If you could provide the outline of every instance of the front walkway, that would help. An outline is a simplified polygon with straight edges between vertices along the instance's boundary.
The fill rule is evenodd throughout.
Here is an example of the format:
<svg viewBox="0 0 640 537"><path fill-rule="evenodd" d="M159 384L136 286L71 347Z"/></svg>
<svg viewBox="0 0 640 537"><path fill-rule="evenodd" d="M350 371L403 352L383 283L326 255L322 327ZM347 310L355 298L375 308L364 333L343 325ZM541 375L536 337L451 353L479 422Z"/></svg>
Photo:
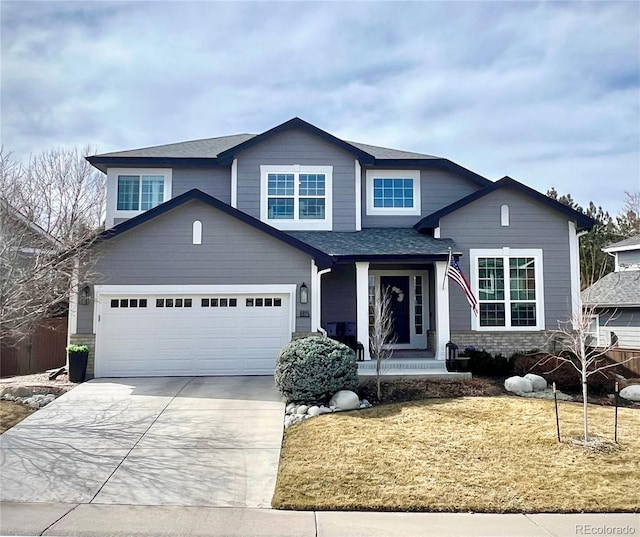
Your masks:
<svg viewBox="0 0 640 537"><path fill-rule="evenodd" d="M284 406L271 377L213 377L173 378L99 379L82 384L0 436L2 454L0 500L4 502L49 502L67 504L91 504L154 505L268 508L273 495L282 439Z"/></svg>

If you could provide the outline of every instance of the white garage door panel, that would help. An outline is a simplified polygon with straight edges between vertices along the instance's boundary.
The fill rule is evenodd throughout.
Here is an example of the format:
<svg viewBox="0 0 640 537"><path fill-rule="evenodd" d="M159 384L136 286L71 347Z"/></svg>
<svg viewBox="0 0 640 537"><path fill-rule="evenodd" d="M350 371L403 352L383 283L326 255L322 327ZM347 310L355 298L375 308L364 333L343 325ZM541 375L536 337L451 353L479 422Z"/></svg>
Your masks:
<svg viewBox="0 0 640 537"><path fill-rule="evenodd" d="M101 296L101 316L98 326L99 334L96 361L96 376L240 375L245 374L273 374L277 351L288 342L291 336L289 295L281 294L237 295L226 293L222 295L180 295L183 307L157 307L157 300L177 299L166 295L135 295ZM146 307L120 307L132 299L147 298ZM217 307L205 306L201 303L203 298L216 303ZM246 298L262 299L251 307L247 305ZM235 299L235 307L230 307L230 298ZM191 307L185 307L187 298L191 300ZM111 307L114 300L118 300L118 307ZM226 306L221 307L222 299L226 299Z"/></svg>

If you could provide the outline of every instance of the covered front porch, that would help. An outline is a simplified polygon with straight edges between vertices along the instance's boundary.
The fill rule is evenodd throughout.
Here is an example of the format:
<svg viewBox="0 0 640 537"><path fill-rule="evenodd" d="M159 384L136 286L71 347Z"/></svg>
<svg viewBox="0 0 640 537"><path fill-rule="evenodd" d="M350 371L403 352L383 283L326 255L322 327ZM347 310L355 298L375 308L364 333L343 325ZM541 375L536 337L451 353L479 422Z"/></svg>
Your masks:
<svg viewBox="0 0 640 537"><path fill-rule="evenodd" d="M340 340L358 350L361 371L365 375L375 370L369 346L369 335L374 323L373 309L376 293L383 289L390 293L394 332L393 353L385 368L398 370L398 374L417 371L446 373L447 344L450 340L449 283L446 273L450 253L459 254L458 247L449 239L439 239L419 233L412 229L365 229L354 233L325 233L317 232L295 233L297 237L330 254L336 261L332 267L322 270L314 270L312 286L314 293L313 302L317 307L312 323L329 336Z"/></svg>

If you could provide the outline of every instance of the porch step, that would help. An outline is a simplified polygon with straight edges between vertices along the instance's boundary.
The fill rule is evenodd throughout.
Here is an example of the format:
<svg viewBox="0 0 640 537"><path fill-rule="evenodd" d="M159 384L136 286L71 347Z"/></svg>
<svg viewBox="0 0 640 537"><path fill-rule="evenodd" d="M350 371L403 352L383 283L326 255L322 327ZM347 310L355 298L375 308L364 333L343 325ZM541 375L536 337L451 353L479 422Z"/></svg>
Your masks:
<svg viewBox="0 0 640 537"><path fill-rule="evenodd" d="M459 379L470 378L473 376L468 372L447 372L445 362L431 358L409 358L405 359L393 358L383 362L381 375L387 380L414 378L415 379L425 378L432 379ZM365 380L376 376L376 360L362 361L358 363L358 374L361 380Z"/></svg>
<svg viewBox="0 0 640 537"><path fill-rule="evenodd" d="M433 370L446 371L445 361L437 360L430 358L392 358L383 362L382 367L383 370L395 370L415 370L419 369L424 370ZM376 367L376 360L367 360L358 362L358 366L359 370L368 370L370 369L375 371Z"/></svg>

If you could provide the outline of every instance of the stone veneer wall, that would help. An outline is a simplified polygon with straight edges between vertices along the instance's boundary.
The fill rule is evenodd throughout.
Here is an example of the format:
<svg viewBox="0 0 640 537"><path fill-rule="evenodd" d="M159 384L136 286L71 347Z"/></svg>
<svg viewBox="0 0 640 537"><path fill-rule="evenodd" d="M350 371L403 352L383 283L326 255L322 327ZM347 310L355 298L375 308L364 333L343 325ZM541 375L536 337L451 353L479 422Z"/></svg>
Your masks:
<svg viewBox="0 0 640 537"><path fill-rule="evenodd" d="M89 348L89 353L86 372L86 379L92 379L95 375L95 334L71 334L69 337L70 344L81 345L87 345Z"/></svg>
<svg viewBox="0 0 640 537"><path fill-rule="evenodd" d="M501 354L506 357L508 357L518 351L528 351L534 349L548 350L550 346L551 336L551 332L488 332L466 331L451 331L451 339L459 348L461 353L467 347L474 347L479 350L485 350L493 354Z"/></svg>

